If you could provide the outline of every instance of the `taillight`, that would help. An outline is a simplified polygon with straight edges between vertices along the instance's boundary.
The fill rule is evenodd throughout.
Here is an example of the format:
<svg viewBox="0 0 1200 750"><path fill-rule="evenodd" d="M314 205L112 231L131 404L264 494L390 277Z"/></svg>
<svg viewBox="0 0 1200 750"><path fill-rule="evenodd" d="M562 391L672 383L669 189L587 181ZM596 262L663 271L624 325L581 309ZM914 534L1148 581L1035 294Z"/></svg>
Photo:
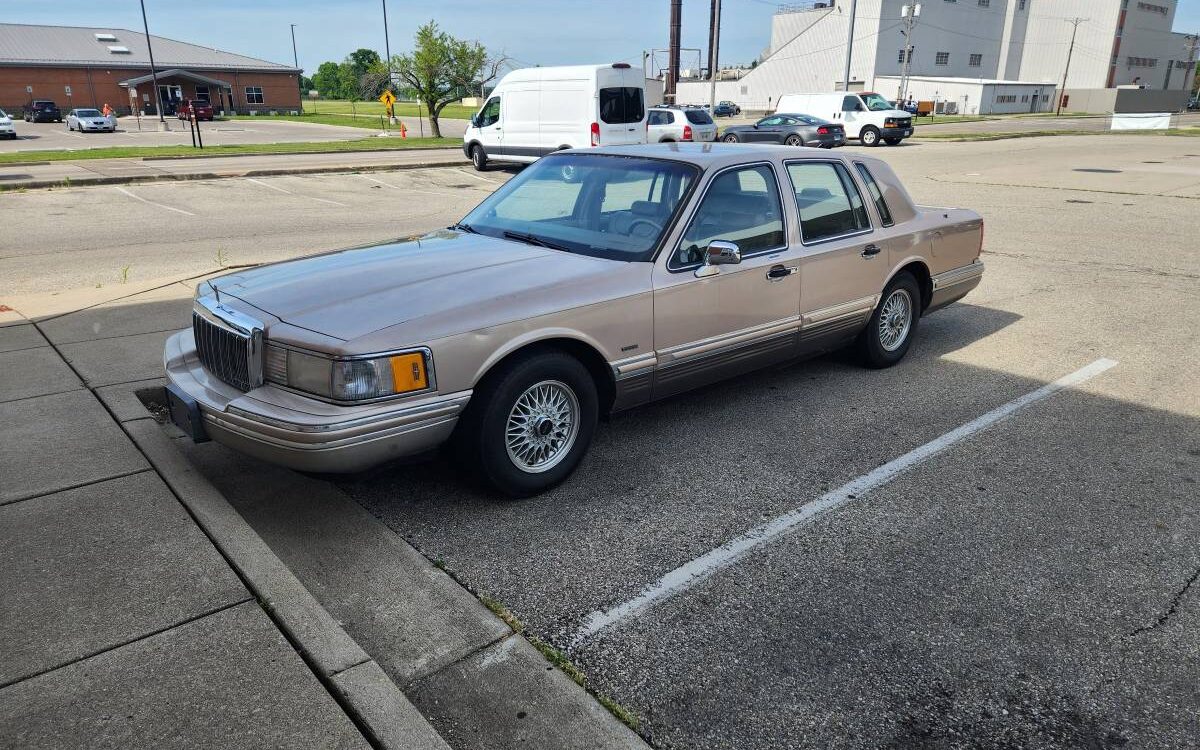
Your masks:
<svg viewBox="0 0 1200 750"><path fill-rule="evenodd" d="M693 137L692 129L689 125L685 125L683 129L682 140L687 141L691 141Z"/></svg>
<svg viewBox="0 0 1200 750"><path fill-rule="evenodd" d="M598 122L593 122L590 129L591 135L591 146L600 146L600 131Z"/></svg>
<svg viewBox="0 0 1200 750"><path fill-rule="evenodd" d="M981 218L980 225L980 237L979 252L976 259L977 261L982 254L984 242L985 223Z"/></svg>
<svg viewBox="0 0 1200 750"><path fill-rule="evenodd" d="M816 132L821 135L826 135L830 132L828 127L824 126L820 126Z"/></svg>

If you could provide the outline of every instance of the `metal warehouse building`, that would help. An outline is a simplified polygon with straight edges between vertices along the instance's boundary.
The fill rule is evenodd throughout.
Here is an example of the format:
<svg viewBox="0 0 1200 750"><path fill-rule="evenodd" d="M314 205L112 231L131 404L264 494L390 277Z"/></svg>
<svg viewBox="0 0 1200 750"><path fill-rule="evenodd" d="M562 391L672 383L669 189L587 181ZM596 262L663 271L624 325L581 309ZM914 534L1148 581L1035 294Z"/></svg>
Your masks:
<svg viewBox="0 0 1200 750"><path fill-rule="evenodd" d="M157 113L146 34L123 29L13 24L0 24L0 107L15 114L33 99L50 99L62 107L102 107L106 102L124 115L134 106L147 115ZM186 99L205 100L218 110L240 112L300 109L299 71L293 67L153 35L150 37L161 99L167 114L173 113L176 102Z"/></svg>

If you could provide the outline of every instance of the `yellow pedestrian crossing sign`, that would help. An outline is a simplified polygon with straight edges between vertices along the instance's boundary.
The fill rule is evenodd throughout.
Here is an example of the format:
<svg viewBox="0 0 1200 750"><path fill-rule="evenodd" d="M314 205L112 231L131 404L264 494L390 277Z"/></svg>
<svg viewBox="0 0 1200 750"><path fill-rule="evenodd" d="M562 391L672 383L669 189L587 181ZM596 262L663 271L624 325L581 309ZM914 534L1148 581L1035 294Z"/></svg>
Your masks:
<svg viewBox="0 0 1200 750"><path fill-rule="evenodd" d="M385 90L385 92L378 98L386 107L390 108L396 101L395 95L389 90Z"/></svg>

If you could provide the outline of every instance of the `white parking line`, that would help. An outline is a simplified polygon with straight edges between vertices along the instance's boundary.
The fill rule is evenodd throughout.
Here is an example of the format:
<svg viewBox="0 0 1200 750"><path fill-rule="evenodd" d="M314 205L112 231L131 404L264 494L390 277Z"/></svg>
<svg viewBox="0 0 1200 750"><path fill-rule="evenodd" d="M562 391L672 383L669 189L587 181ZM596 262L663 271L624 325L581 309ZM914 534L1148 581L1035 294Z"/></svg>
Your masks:
<svg viewBox="0 0 1200 750"><path fill-rule="evenodd" d="M571 645L575 646L608 627L646 611L657 603L686 591L739 560L754 549L784 535L823 512L831 510L889 482L905 471L1028 406L1065 389L1082 383L1117 365L1116 360L1099 359L1081 369L999 407L855 479L844 485L755 528L715 549L675 569L644 589L634 598L605 610L591 613L576 633Z"/></svg>
<svg viewBox="0 0 1200 750"><path fill-rule="evenodd" d="M166 210L189 216L195 216L196 214L184 210L148 200L129 191L119 186L113 186L115 190L144 203Z"/></svg>
<svg viewBox="0 0 1200 750"><path fill-rule="evenodd" d="M454 171L481 181L495 185L503 184L505 181L498 181L489 179L465 170L466 169L455 169Z"/></svg>
<svg viewBox="0 0 1200 750"><path fill-rule="evenodd" d="M267 188L289 195L343 207L348 207L346 204L331 200L318 197L304 195L295 193L277 186L264 182L254 178L245 178L246 180Z"/></svg>
<svg viewBox="0 0 1200 750"><path fill-rule="evenodd" d="M394 189L404 191L409 191L426 195L435 195L447 197L459 198L463 195L433 190L430 190L420 186L404 187L383 181L367 175L359 174L361 178L380 185Z"/></svg>

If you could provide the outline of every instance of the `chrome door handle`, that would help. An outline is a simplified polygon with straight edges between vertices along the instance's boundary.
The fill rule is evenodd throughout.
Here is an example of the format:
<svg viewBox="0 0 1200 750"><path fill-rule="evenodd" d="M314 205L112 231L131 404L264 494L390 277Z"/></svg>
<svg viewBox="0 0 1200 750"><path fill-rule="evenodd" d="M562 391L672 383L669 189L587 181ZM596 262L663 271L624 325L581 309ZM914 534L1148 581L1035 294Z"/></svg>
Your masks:
<svg viewBox="0 0 1200 750"><path fill-rule="evenodd" d="M865 258L873 257L881 252L881 248L877 245L873 244L868 244L862 251L861 255Z"/></svg>
<svg viewBox="0 0 1200 750"><path fill-rule="evenodd" d="M798 270L798 267L786 267L782 265L775 265L766 273L766 277L769 281L774 282L781 280L794 273Z"/></svg>

